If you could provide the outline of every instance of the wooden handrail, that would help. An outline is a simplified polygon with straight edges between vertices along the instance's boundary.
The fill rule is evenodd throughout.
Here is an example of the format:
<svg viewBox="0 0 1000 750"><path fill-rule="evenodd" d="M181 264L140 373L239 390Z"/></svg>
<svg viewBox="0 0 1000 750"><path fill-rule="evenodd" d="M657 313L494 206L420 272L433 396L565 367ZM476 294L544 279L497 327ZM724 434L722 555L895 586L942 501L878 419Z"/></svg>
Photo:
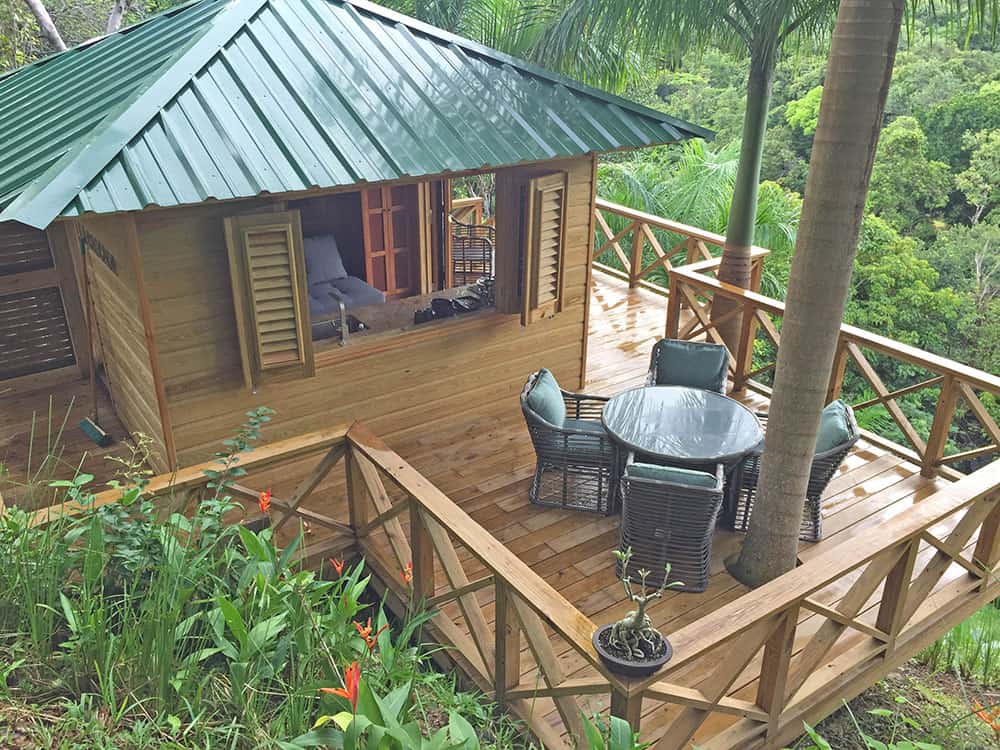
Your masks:
<svg viewBox="0 0 1000 750"><path fill-rule="evenodd" d="M257 446L239 456L239 468L258 470L280 463L289 462L343 444L349 428L345 423L330 428ZM143 494L153 498L173 493L182 493L203 487L212 481L205 472L220 470L218 459L179 469L172 473L155 476L144 487ZM74 501L58 505L41 509L32 514L29 522L31 526L43 525L63 517L76 515L85 508ZM97 493L86 508L95 508L118 502L122 495L122 489L114 488Z"/></svg>
<svg viewBox="0 0 1000 750"><path fill-rule="evenodd" d="M973 459L1000 452L1000 428L981 400L977 390L1000 396L1000 377L941 356L851 325L842 324L827 396L828 401L839 398L847 366L852 362L877 395L855 405L859 409L882 405L912 448L866 433L867 437L901 456L920 464L922 474L929 476L939 473L950 478L962 476L953 466L960 459L945 455L949 429L960 402L965 402L989 438L991 444L961 451L962 459ZM667 337L694 338L705 336L715 342L725 344L716 329L720 321L711 320L711 308L717 298L726 298L743 321L736 352L731 351L733 384L736 389L750 388L768 394L768 390L752 378L774 368L774 362L759 367L753 365L754 341L759 327L775 347L780 346L780 331L771 318L785 316L784 302L718 280L708 275L718 269L719 259L712 258L670 270L666 332ZM931 372L921 383L894 388L887 386L866 356L868 350ZM925 440L896 401L901 397L932 387L940 387L930 433ZM692 312L691 322L681 327L682 304Z"/></svg>
<svg viewBox="0 0 1000 750"><path fill-rule="evenodd" d="M841 335L862 346L934 372L940 375L952 375L975 387L1000 396L1000 377L933 353L848 324L841 324ZM719 262L714 260L701 262L673 269L672 274L686 281L688 285L703 290L708 290L733 300L746 303L754 308L774 315L783 316L785 311L785 303L754 291L741 288L704 275L705 270L718 268Z"/></svg>
<svg viewBox="0 0 1000 750"><path fill-rule="evenodd" d="M391 449L361 423L355 423L346 434L350 447L365 456L442 527L460 541L491 573L493 577L515 590L521 598L563 638L601 671L606 671L590 641L596 625L532 569L475 521L458 505ZM614 675L606 672L605 677L612 681L618 680Z"/></svg>
<svg viewBox="0 0 1000 750"><path fill-rule="evenodd" d="M660 269L669 272L674 268L670 257L684 253L686 268L700 259L704 262L711 261L714 249L720 253L726 241L723 235L647 213L597 197L595 208L595 231L605 237L593 252L595 258L612 251L625 269L620 270L596 261L593 267L604 273L626 280L631 287L642 287L664 296L669 292L666 287L649 280L650 273ZM665 250L653 230L657 230L682 237L681 241ZM614 233L604 214L615 216L625 220L624 226ZM758 264L769 251L764 248L754 246L751 254ZM647 261L646 247L652 250L653 260ZM630 237L628 253L621 245ZM595 240L600 241L600 237L595 235Z"/></svg>
<svg viewBox="0 0 1000 750"><path fill-rule="evenodd" d="M916 538L957 512L979 501L1000 504L1000 462L995 462L937 492L908 511L830 547L788 573L717 609L693 623L671 634L670 638L677 655L664 671L648 681L651 685L658 679L663 679L723 641L735 638L759 621L778 614L792 606L801 604L811 595L868 563L888 550Z"/></svg>

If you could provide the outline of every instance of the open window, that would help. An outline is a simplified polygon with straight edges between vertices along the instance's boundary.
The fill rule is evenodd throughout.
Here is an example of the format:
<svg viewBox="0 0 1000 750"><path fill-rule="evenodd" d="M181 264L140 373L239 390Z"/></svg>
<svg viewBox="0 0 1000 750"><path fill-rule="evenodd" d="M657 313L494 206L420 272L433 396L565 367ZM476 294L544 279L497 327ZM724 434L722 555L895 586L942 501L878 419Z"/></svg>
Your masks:
<svg viewBox="0 0 1000 750"><path fill-rule="evenodd" d="M250 389L273 379L314 375L314 366L300 218L297 210L232 216L225 220L225 229L245 384Z"/></svg>
<svg viewBox="0 0 1000 750"><path fill-rule="evenodd" d="M451 185L445 179L414 183L382 185L288 202L301 215L307 295L311 324L311 337L319 348L334 342L342 345L380 333L405 330L438 320L492 309L492 243L487 251L490 262L469 263L467 254L459 253L458 260L452 253L455 229L450 219ZM467 264L456 274L456 264L460 261Z"/></svg>

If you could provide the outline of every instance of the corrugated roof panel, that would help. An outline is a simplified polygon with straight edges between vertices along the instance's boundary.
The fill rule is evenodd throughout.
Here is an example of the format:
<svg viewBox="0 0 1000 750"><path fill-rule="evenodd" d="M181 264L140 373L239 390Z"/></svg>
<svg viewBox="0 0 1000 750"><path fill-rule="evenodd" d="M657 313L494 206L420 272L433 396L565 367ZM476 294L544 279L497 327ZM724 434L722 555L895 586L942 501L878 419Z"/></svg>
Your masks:
<svg viewBox="0 0 1000 750"><path fill-rule="evenodd" d="M113 107L143 87L171 57L201 31L205 21L226 5L228 0L202 0L197 4L174 10L99 41L87 44L50 57L0 78L0 131L6 135L0 145L0 208L4 207L30 182L42 174L74 145L89 135Z"/></svg>
<svg viewBox="0 0 1000 750"><path fill-rule="evenodd" d="M464 171L662 143L709 132L548 72L360 0L201 0L129 30L0 79L0 125L19 123L18 135L0 147L0 218L41 224L61 213L108 212L193 203ZM52 104L52 91L66 91L66 105ZM124 78L112 81L111 70L124 71Z"/></svg>

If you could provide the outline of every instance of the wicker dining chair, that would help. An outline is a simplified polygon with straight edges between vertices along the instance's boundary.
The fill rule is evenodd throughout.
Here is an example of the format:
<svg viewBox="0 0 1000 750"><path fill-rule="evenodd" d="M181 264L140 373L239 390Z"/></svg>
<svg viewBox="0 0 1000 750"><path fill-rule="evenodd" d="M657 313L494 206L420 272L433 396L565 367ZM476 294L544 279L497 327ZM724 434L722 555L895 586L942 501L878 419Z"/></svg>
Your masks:
<svg viewBox="0 0 1000 750"><path fill-rule="evenodd" d="M617 450L599 419L608 398L563 391L551 372L543 368L530 376L520 395L521 407L537 457L536 469L529 493L531 502L540 505L610 514L617 509Z"/></svg>
<svg viewBox="0 0 1000 750"><path fill-rule="evenodd" d="M698 388L725 394L730 357L727 348L719 344L671 339L662 339L655 344L652 350L649 370L646 385L672 385Z"/></svg>
<svg viewBox="0 0 1000 750"><path fill-rule="evenodd" d="M635 462L634 455L629 455L621 481L622 511L620 550L633 549L628 572L633 581L637 581L637 572L644 569L651 572L646 583L658 586L663 582L666 563L671 565L667 580L684 583L680 591L701 592L707 587L710 571L713 532L723 500L724 469L720 464L711 472ZM619 560L617 574L622 575L622 564Z"/></svg>
<svg viewBox="0 0 1000 750"><path fill-rule="evenodd" d="M823 411L811 468L799 538L804 541L817 542L822 538L822 520L821 497L841 464L858 440L860 435L853 409L843 401L837 400L828 404ZM739 468L740 476L735 478L739 483L739 489L732 515L731 525L734 530L744 532L748 529L759 479L762 450L750 455ZM765 430L767 426L767 413L757 413Z"/></svg>

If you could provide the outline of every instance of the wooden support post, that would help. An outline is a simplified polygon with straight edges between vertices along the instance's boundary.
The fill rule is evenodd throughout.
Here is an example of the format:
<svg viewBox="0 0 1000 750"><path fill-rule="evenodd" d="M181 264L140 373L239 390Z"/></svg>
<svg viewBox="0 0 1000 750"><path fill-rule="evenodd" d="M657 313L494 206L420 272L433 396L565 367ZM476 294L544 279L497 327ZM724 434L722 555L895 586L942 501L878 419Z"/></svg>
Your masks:
<svg viewBox="0 0 1000 750"><path fill-rule="evenodd" d="M750 290L759 293L763 274L764 262L766 256L763 255L752 258L751 265Z"/></svg>
<svg viewBox="0 0 1000 750"><path fill-rule="evenodd" d="M641 225L637 222L632 223L632 237L631 260L629 272L629 287L634 288L638 285L643 263L644 236L641 230Z"/></svg>
<svg viewBox="0 0 1000 750"><path fill-rule="evenodd" d="M773 736L778 732L780 715L785 706L789 669L794 643L799 607L795 607L783 615L778 625L765 642L757 693L756 702L768 715L767 737Z"/></svg>
<svg viewBox="0 0 1000 750"><path fill-rule="evenodd" d="M670 273L669 282L667 313L667 317L665 331L666 338L677 338L680 325L680 315L682 304L682 295L679 289L679 285L674 275Z"/></svg>
<svg viewBox="0 0 1000 750"><path fill-rule="evenodd" d="M757 319L754 313L754 308L744 301L742 305L742 317L737 351L735 361L733 380L733 393L742 393L745 389L749 379L748 374L752 369L753 354L757 325Z"/></svg>
<svg viewBox="0 0 1000 750"><path fill-rule="evenodd" d="M419 505L416 501L410 500L409 504L410 526L410 540L413 570L413 590L416 601L425 601L435 595L434 546L428 530L421 516Z"/></svg>
<svg viewBox="0 0 1000 750"><path fill-rule="evenodd" d="M879 630L887 634L888 638L884 654L887 659L893 652L896 638L905 623L906 601L920 544L918 538L914 538L908 544L906 550L887 575L883 589L875 626Z"/></svg>
<svg viewBox="0 0 1000 750"><path fill-rule="evenodd" d="M611 694L610 711L611 715L624 719L630 726L633 732L639 732L641 719L642 693L630 696L613 689Z"/></svg>
<svg viewBox="0 0 1000 750"><path fill-rule="evenodd" d="M506 692L517 686L520 679L520 658L521 646L520 629L516 612L507 584L497 578L495 585L495 649L496 667L494 675L495 700L499 706L504 707Z"/></svg>
<svg viewBox="0 0 1000 750"><path fill-rule="evenodd" d="M360 471L357 465L356 449L348 441L346 454L344 458L347 490L347 495L350 523L356 534L361 529L367 526L369 516L366 495Z"/></svg>
<svg viewBox="0 0 1000 750"><path fill-rule="evenodd" d="M939 463L944 454L950 427L952 423L955 409L959 395L959 391L954 376L948 375L943 380L921 466L921 475L925 477L932 477L936 474Z"/></svg>
<svg viewBox="0 0 1000 750"><path fill-rule="evenodd" d="M838 340L825 402L828 404L840 397L842 387L849 355L845 342L841 335Z"/></svg>
<svg viewBox="0 0 1000 750"><path fill-rule="evenodd" d="M980 529L976 546L973 555L973 562L991 572L1000 560L1000 492L983 502L993 502L994 506L985 519ZM983 583L984 588L992 583L992 573L988 573L985 577Z"/></svg>

